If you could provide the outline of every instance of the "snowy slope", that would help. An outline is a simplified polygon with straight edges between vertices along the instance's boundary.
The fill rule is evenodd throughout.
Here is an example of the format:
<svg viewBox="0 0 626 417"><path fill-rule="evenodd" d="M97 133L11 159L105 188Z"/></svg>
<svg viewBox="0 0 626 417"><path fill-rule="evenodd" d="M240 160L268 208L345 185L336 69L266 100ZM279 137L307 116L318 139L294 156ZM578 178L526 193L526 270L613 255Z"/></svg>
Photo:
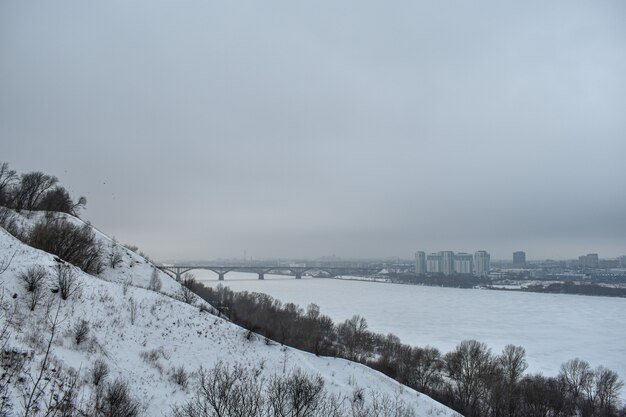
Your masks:
<svg viewBox="0 0 626 417"><path fill-rule="evenodd" d="M340 359L320 357L298 350L267 343L258 336L247 340L245 330L194 306L181 302L170 296L145 289L154 267L144 259L118 245L118 250L124 250L124 264L107 270L98 278L75 269L82 291L60 304L62 321L52 346L53 362L66 371L70 369L79 370L82 376L80 390L83 395L89 396L91 387L87 379L87 371L96 359L103 359L111 369L110 379L120 376L128 380L133 395L141 399L147 416L168 416L172 405L192 397L192 388L184 389L170 381L168 375L173 367L183 367L191 374L201 367L209 368L219 361L257 366L263 363L263 374L268 377L297 367L312 375L321 374L330 393L349 395L359 388L396 397L411 405L417 416L457 416L457 414L424 395L420 394L365 366ZM52 274L58 262L54 256L25 245L0 228L0 260L13 256L10 266L0 277L4 313L0 319L6 321L8 312L17 304L17 310L9 325L8 346L26 352L34 352L32 365L40 361L50 334L45 308L41 306L30 312L26 304L26 294L17 275L31 265L43 265ZM76 346L71 329L80 318L88 320L91 327L90 339ZM175 295L180 285L163 273L162 278L164 292ZM131 299L139 305L135 323L131 323ZM115 243L98 231L98 238L111 248ZM152 351L158 359L146 362L141 356ZM49 293L55 307L59 301L58 295ZM38 215L33 214L24 224L31 224ZM18 393L14 391L14 404L19 404ZM69 221L82 222L69 215ZM121 285L130 280L131 285Z"/></svg>

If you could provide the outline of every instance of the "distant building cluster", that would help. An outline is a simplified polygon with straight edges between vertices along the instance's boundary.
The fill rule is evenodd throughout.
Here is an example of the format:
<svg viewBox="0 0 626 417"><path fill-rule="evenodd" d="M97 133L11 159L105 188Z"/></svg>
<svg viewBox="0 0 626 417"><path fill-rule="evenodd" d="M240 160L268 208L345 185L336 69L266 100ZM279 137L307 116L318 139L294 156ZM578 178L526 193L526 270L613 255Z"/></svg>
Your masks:
<svg viewBox="0 0 626 417"><path fill-rule="evenodd" d="M580 266L590 268L598 268L599 266L599 257L597 253L590 253L592 254L582 255L584 256L579 256L579 262Z"/></svg>
<svg viewBox="0 0 626 417"><path fill-rule="evenodd" d="M513 252L513 266L517 268L524 268L526 265L526 253L522 251L515 251L517 252Z"/></svg>
<svg viewBox="0 0 626 417"><path fill-rule="evenodd" d="M452 251L444 251L428 254L422 251L415 252L415 272L417 275L436 274L450 275L457 274L472 274L479 277L487 277L490 269L490 256L488 252L481 250L472 255L468 253L455 253Z"/></svg>

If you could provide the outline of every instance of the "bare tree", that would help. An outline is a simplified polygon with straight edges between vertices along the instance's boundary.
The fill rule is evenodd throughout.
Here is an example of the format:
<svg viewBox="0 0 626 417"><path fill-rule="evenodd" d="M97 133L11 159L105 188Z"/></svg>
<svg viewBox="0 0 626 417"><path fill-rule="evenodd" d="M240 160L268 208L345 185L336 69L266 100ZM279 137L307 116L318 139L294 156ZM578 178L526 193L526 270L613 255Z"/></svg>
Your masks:
<svg viewBox="0 0 626 417"><path fill-rule="evenodd" d="M492 408L500 410L498 415L503 415L514 416L516 407L515 400L515 396L518 385L528 365L525 359L525 349L520 346L509 345L505 346L502 353L496 359L496 363L499 373L499 381L493 385L492 394Z"/></svg>
<svg viewBox="0 0 626 417"><path fill-rule="evenodd" d="M594 392L593 397L593 402L604 415L610 415L620 403L620 392L624 385L615 372L599 365L593 372L593 388Z"/></svg>
<svg viewBox="0 0 626 417"><path fill-rule="evenodd" d="M72 213L73 201L68 191L64 187L57 185L45 193L36 207L37 210L40 210L52 212L62 212L70 214Z"/></svg>
<svg viewBox="0 0 626 417"><path fill-rule="evenodd" d="M86 197L82 196L80 196L76 203L74 203L71 209L70 214L71 214L77 217L79 216L81 210L85 208L87 201Z"/></svg>
<svg viewBox="0 0 626 417"><path fill-rule="evenodd" d="M520 380L528 366L525 357L525 349L522 347L509 344L505 346L501 355L497 356L497 364L503 369L506 383L511 385L516 384Z"/></svg>
<svg viewBox="0 0 626 417"><path fill-rule="evenodd" d="M371 335L367 330L368 326L367 325L366 319L358 315L354 315L353 317L338 325L337 330L340 338L340 342L345 346L346 354L347 358L354 361L363 361L367 355L367 352L371 351Z"/></svg>
<svg viewBox="0 0 626 417"><path fill-rule="evenodd" d="M8 163L4 162L0 164L0 205L5 205L8 203L10 196L9 194L11 189L16 182L18 177L15 170L11 170Z"/></svg>
<svg viewBox="0 0 626 417"><path fill-rule="evenodd" d="M178 292L178 298L182 301L189 304L194 304L195 300L196 300L196 296L193 290L197 283L196 279L194 274L189 273L185 273L183 277L181 284L182 284Z"/></svg>
<svg viewBox="0 0 626 417"><path fill-rule="evenodd" d="M462 406L467 417L481 416L481 404L485 399L487 395L490 380L494 373L495 364L490 349L483 343L473 340L464 340L456 347L454 351L447 353L444 358L448 375L453 381L455 394Z"/></svg>
<svg viewBox="0 0 626 417"><path fill-rule="evenodd" d="M71 266L62 264L58 264L56 268L56 282L61 299L66 300L80 290L80 285L78 280L78 276Z"/></svg>
<svg viewBox="0 0 626 417"><path fill-rule="evenodd" d="M55 185L59 181L56 177L45 174L41 172L32 172L20 175L20 180L13 197L13 206L16 211L27 210L35 210L39 205L43 195Z"/></svg>
<svg viewBox="0 0 626 417"><path fill-rule="evenodd" d="M409 384L420 391L424 391L427 389L435 389L441 380L441 372L443 365L441 354L438 349L428 346L424 348L413 348L411 354L411 358L409 362L408 379Z"/></svg>
<svg viewBox="0 0 626 417"><path fill-rule="evenodd" d="M559 376L568 391L577 402L580 399L582 394L586 387L592 383L593 377L593 372L588 362L575 358L562 364L560 369Z"/></svg>

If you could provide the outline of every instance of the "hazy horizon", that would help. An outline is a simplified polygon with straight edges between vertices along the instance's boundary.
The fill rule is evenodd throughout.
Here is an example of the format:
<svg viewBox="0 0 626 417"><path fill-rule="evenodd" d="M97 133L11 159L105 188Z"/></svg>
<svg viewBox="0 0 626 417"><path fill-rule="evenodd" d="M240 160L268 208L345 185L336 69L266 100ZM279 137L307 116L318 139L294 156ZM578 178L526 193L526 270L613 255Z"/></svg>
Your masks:
<svg viewBox="0 0 626 417"><path fill-rule="evenodd" d="M228 258L187 258L165 259L154 259L154 261L166 263L176 263L180 265L186 262L192 263L222 261L244 261L243 257L234 257ZM373 257L363 258L341 257L337 256L337 261L364 261L362 262L371 261L392 262L397 260L401 261L414 262L414 257L395 257L391 256L387 257ZM260 258L245 257L246 261L297 261L318 261L322 259L331 257L333 255L328 255L315 258L300 257L292 258L287 257L277 258L268 257ZM550 261L577 261L580 255L563 258L527 258L526 262L530 264L539 262ZM507 258L495 258L491 256L490 262L505 262L512 263L512 256ZM604 257L599 254L599 260L617 260L620 255L613 257ZM464 251L453 251L456 253L461 253ZM436 252L425 251L428 254ZM474 252L467 252L473 255Z"/></svg>
<svg viewBox="0 0 626 417"><path fill-rule="evenodd" d="M7 0L0 5L0 159L19 172L38 170L57 176L76 198L84 194L89 201L82 217L122 242L135 245L155 259L200 259L247 258L315 258L334 254L343 258L411 258L416 250L490 251L492 259L510 259L513 251L524 250L529 259L572 259L591 252L608 259L626 254L626 163L626 24L625 1L587 2L572 1L504 3L493 0L469 4L423 2L322 2L304 4L282 1L261 4L151 1L86 3Z"/></svg>

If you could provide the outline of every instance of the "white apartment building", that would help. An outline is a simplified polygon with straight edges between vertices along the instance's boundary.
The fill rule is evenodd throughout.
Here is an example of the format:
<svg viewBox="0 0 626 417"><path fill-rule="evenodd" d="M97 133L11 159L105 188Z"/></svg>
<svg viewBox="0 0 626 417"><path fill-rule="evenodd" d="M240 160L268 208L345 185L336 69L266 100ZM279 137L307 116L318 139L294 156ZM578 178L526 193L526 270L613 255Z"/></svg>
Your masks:
<svg viewBox="0 0 626 417"><path fill-rule="evenodd" d="M466 253L457 253L455 256L454 265L454 269L457 274L472 274L473 270L473 255Z"/></svg>
<svg viewBox="0 0 626 417"><path fill-rule="evenodd" d="M490 256L488 252L483 250L475 252L474 258L474 275L481 277L488 277L490 270Z"/></svg>

